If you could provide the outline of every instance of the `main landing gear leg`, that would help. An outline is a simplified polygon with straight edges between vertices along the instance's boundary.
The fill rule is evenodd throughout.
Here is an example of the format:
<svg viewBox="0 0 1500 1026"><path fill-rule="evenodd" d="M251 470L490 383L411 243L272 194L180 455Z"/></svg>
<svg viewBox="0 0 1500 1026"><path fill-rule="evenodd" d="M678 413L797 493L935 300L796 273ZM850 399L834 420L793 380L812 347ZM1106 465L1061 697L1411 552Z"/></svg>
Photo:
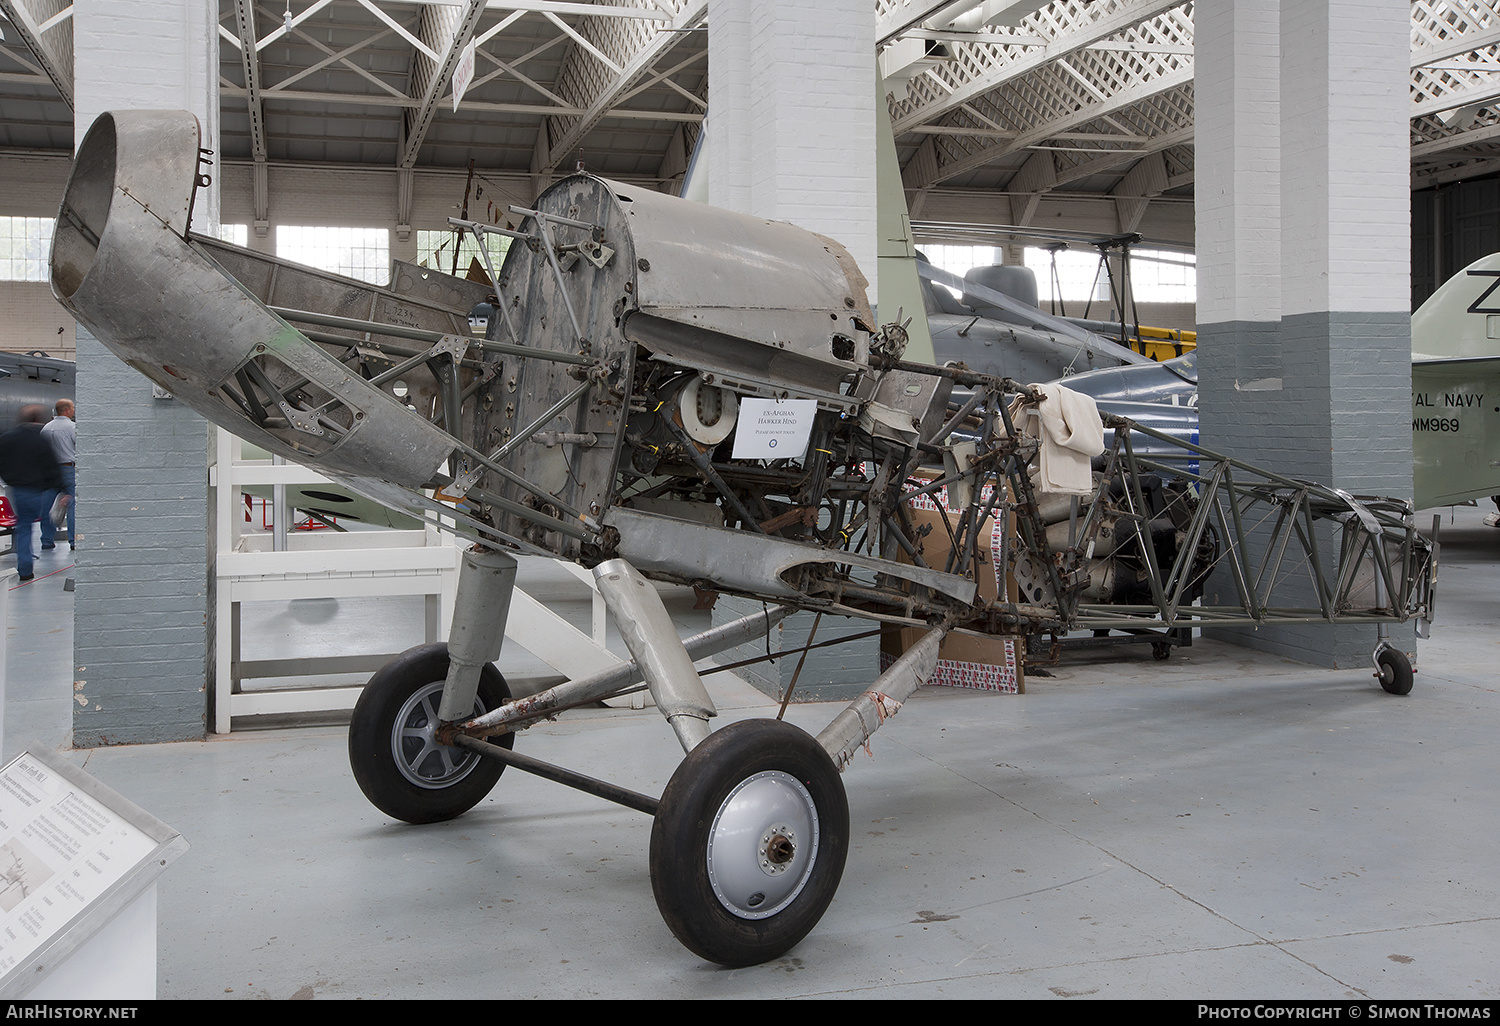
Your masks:
<svg viewBox="0 0 1500 1026"><path fill-rule="evenodd" d="M668 720L685 752L690 751L708 736L708 720L718 713L656 589L627 560L615 559L600 563L594 570L595 580L630 652L639 667L657 707Z"/></svg>
<svg viewBox="0 0 1500 1026"><path fill-rule="evenodd" d="M518 564L509 554L477 548L464 552L449 642L424 645L406 651L377 672L361 693L352 716L349 737L350 764L357 782L370 802L392 817L412 823L437 822L461 815L487 795L503 771L505 763L441 742L437 732L443 723L468 719L508 703L510 695L503 678L492 664L501 649ZM513 746L514 735L507 732L494 742L507 748Z"/></svg>

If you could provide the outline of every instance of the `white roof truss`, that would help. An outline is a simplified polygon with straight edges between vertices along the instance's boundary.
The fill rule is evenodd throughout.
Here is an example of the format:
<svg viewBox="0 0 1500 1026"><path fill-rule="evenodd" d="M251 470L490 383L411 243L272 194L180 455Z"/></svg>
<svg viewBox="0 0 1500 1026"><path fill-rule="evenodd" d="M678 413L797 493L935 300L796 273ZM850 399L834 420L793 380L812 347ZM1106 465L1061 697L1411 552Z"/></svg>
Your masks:
<svg viewBox="0 0 1500 1026"><path fill-rule="evenodd" d="M0 9L35 58L35 64L25 63L43 72L70 108L74 108L73 38L71 21L72 7L70 0L0 0Z"/></svg>
<svg viewBox="0 0 1500 1026"><path fill-rule="evenodd" d="M662 167L679 174L706 108L703 40L677 45L706 22L708 0L220 0L219 33L231 79L221 80L224 97L246 103L251 157L264 163L271 148L266 110L314 118L384 117L399 169L418 167L430 145L462 146L463 132L437 128L452 103L452 71L469 43L477 50L476 75L458 110L487 116L532 154L530 172L540 180L566 169L600 123L653 123ZM983 188L1031 198L1071 186L1114 197L1122 222L1137 221L1149 195L1192 183L1192 3L1182 0L1036 0L1027 5L987 0L871 0L879 47L903 39L925 40L927 55L889 110L905 164L903 177L908 189ZM1410 0L1412 184L1417 187L1491 172L1500 158L1500 0ZM50 84L70 107L73 102L72 0L0 0L6 34L0 88ZM660 123L682 125L666 142Z"/></svg>

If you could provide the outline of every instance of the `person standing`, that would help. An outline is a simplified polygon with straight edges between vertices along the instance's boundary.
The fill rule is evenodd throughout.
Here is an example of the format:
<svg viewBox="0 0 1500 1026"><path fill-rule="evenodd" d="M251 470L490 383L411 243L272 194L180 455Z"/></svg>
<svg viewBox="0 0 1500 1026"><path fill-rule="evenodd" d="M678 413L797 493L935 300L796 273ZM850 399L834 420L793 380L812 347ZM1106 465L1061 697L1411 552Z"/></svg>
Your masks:
<svg viewBox="0 0 1500 1026"><path fill-rule="evenodd" d="M64 481L51 445L41 434L46 408L39 404L28 404L21 409L17 426L0 437L0 478L9 486L11 502L16 521L14 538L19 578L23 582L33 579L32 524L48 515L47 494L63 490Z"/></svg>
<svg viewBox="0 0 1500 1026"><path fill-rule="evenodd" d="M76 495L76 406L70 399L60 399L54 404L54 419L42 428L42 434L50 443L64 482L62 493L67 496L67 533L70 551L76 549L75 517ZM55 546L55 528L50 518L52 495L43 516L42 549L49 549Z"/></svg>

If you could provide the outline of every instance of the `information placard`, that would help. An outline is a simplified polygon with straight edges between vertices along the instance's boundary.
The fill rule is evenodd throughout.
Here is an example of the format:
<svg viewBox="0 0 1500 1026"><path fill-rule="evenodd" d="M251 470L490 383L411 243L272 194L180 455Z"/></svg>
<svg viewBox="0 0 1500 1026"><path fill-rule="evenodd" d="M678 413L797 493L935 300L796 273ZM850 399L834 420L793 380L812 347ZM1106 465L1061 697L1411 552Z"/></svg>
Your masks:
<svg viewBox="0 0 1500 1026"><path fill-rule="evenodd" d="M775 400L746 398L741 400L732 456L737 459L772 459L801 457L806 451L817 407L816 400Z"/></svg>
<svg viewBox="0 0 1500 1026"><path fill-rule="evenodd" d="M26 751L0 769L0 997L16 996L16 987L32 985L155 879L165 865L188 847L179 834L65 760L51 753Z"/></svg>

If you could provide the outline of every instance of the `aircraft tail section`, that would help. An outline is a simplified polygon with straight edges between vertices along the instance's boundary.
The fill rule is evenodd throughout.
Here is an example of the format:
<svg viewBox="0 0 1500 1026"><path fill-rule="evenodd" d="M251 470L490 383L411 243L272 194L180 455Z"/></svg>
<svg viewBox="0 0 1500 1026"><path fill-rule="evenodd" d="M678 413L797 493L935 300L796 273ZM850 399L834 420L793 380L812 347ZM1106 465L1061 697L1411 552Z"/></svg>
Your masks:
<svg viewBox="0 0 1500 1026"><path fill-rule="evenodd" d="M1413 355L1412 382L1413 482L1417 509L1500 495L1500 252L1483 258L1448 279L1412 316Z"/></svg>

